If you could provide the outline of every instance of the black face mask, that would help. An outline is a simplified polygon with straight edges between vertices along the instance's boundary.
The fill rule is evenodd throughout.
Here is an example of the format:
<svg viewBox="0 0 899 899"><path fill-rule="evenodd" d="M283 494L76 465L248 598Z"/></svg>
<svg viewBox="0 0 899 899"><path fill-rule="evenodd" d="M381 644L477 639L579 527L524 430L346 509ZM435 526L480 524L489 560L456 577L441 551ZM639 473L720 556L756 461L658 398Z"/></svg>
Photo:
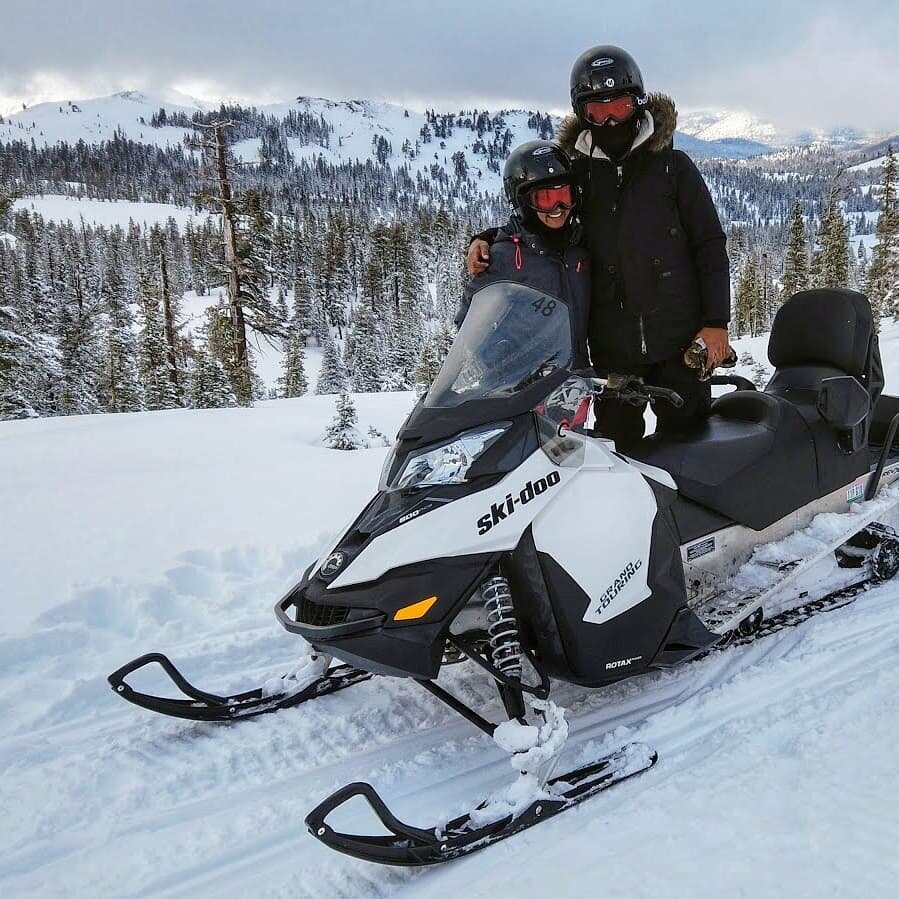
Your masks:
<svg viewBox="0 0 899 899"><path fill-rule="evenodd" d="M559 252L567 246L570 240L570 228L572 221L571 214L562 228L555 229L545 226L539 219L533 210L529 209L524 212L523 223L527 229L538 236L547 248L555 252Z"/></svg>
<svg viewBox="0 0 899 899"><path fill-rule="evenodd" d="M626 122L614 125L610 123L602 126L591 125L590 129L595 145L601 149L611 160L617 161L623 158L631 148L636 137L640 119L636 115Z"/></svg>

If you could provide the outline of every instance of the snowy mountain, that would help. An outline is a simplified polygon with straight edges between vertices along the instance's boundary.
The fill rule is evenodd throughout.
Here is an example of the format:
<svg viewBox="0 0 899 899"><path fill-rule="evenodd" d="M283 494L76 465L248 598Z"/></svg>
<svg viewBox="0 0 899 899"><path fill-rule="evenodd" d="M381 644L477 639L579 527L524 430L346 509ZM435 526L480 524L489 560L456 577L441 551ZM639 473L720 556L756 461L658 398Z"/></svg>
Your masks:
<svg viewBox="0 0 899 899"><path fill-rule="evenodd" d="M170 125L156 129L149 124L154 114L164 107L170 116L181 113L189 117L196 112L208 111L209 106L180 95L161 97L135 91L126 91L108 97L37 105L9 116L0 127L0 141L33 140L39 146L82 140L92 143L108 140L118 133L132 140L164 147L181 144L190 129ZM335 129L328 147L292 142L291 149L299 159L320 155L328 161L371 158L373 137L382 136L391 143L393 159L403 160L402 147L407 140L413 147L427 121L425 114L393 104L365 100L335 101L318 98L300 97L296 101L260 106L257 111L281 120L291 112L308 113L319 117ZM705 123L703 118L681 114L682 123L676 141L700 158L716 157L739 158L765 151L770 145L766 128L748 130ZM423 167L459 150L466 152L469 165L477 164L471 140L458 141L446 140L446 146L424 156L420 163ZM526 124L532 112L514 111L504 115L517 140L526 140L537 135ZM259 143L250 141L241 150L246 161L257 161ZM446 110L437 114L464 115L458 111ZM558 117L552 117L552 126L558 125Z"/></svg>
<svg viewBox="0 0 899 899"><path fill-rule="evenodd" d="M661 672L596 692L566 685L554 694L568 708L572 729L562 767L582 763L613 743L643 739L658 748L661 761L653 771L484 853L433 871L377 868L331 853L304 831L302 816L327 793L348 780L370 780L412 824L450 817L512 777L508 756L411 682L377 679L299 708L224 727L155 718L114 698L104 676L127 659L150 649L166 651L201 685L228 693L290 669L301 651L299 641L276 626L271 604L372 494L386 450L329 451L320 444L334 398L312 396L237 409L104 415L0 423L1 566L0 701L0 894L14 897L179 896L263 897L568 896L599 895L622 899L676 895L698 899L892 895L896 882L897 800L899 589L894 581L871 590L849 606L745 647L734 647L675 671ZM414 401L410 393L356 395L361 425L393 434ZM468 664L449 667L445 684L496 716L500 709L485 679ZM882 336L888 391L899 393L899 323L884 322ZM848 575L827 562L804 585L813 592L833 589ZM739 342L739 351L763 359L765 337ZM339 823L364 828L368 819L351 807ZM240 490L223 489L240 467ZM160 685L150 677L139 684L151 692Z"/></svg>
<svg viewBox="0 0 899 899"><path fill-rule="evenodd" d="M771 149L799 145L817 144L842 149L854 149L880 140L885 136L880 132L859 129L848 126L826 129L816 129L797 131L784 130L746 110L679 110L679 131L696 138L709 142L732 141L745 141Z"/></svg>
<svg viewBox="0 0 899 899"><path fill-rule="evenodd" d="M780 142L780 136L775 126L756 117L751 113L744 111L718 110L680 110L678 118L679 129L686 134L704 141L729 140L745 140L775 148Z"/></svg>

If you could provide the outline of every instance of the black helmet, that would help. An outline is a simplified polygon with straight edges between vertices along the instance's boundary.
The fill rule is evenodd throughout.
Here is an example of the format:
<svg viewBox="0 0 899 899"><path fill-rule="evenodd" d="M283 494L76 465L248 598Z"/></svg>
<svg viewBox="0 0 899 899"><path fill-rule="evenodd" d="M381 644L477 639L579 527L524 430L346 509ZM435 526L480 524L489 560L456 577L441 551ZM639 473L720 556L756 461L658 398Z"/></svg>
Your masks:
<svg viewBox="0 0 899 899"><path fill-rule="evenodd" d="M580 117L584 119L583 108L585 102L627 93L633 94L641 107L647 102L641 72L632 56L620 47L609 45L600 45L587 50L578 57L573 66L570 78L570 94L573 111Z"/></svg>
<svg viewBox="0 0 899 899"><path fill-rule="evenodd" d="M533 140L524 143L513 149L506 161L503 172L503 186L507 197L517 215L523 218L529 218L530 208L525 201L525 194L536 186L543 185L573 183L570 159L556 142L544 140Z"/></svg>

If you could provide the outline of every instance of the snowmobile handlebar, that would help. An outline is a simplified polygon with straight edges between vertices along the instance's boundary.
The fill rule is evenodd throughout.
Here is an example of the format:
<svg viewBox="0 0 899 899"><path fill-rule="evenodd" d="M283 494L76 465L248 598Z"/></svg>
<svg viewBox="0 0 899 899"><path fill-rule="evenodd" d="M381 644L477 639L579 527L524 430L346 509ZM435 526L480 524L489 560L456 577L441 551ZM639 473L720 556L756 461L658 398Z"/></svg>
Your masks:
<svg viewBox="0 0 899 899"><path fill-rule="evenodd" d="M599 400L612 400L633 405L640 405L657 400L662 400L669 403L676 408L684 406L684 401L680 394L671 389L645 384L639 376L611 374L606 378L597 378L591 379Z"/></svg>

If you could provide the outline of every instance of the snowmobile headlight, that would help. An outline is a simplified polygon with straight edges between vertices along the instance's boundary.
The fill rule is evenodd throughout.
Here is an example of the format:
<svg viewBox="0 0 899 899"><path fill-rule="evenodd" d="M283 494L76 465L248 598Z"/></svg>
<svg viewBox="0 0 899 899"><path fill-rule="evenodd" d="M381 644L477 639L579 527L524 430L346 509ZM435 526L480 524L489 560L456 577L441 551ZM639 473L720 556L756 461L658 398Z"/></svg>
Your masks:
<svg viewBox="0 0 899 899"><path fill-rule="evenodd" d="M468 432L446 444L411 454L389 485L389 490L404 490L439 485L463 483L473 462L506 431L510 423L500 425Z"/></svg>

